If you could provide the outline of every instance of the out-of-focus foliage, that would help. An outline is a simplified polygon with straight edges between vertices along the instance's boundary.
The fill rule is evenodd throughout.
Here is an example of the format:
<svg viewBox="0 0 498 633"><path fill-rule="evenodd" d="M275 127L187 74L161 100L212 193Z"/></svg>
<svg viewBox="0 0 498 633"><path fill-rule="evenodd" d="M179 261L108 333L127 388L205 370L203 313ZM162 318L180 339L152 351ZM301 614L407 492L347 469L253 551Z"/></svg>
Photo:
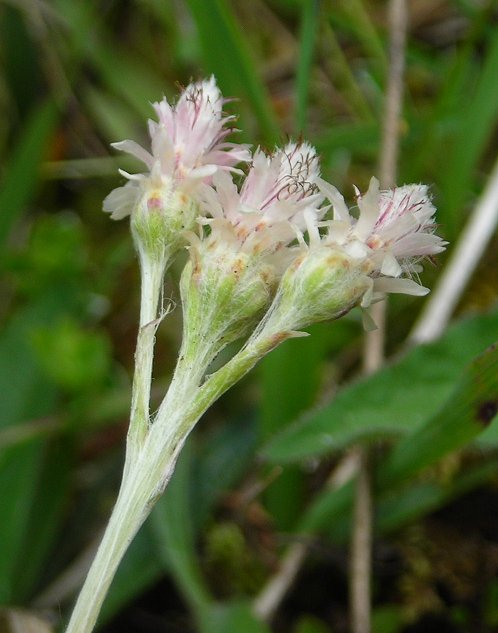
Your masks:
<svg viewBox="0 0 498 633"><path fill-rule="evenodd" d="M136 262L126 222L114 223L100 211L103 197L122 180L116 169L136 166L110 149L110 142L130 138L144 143L151 101L175 95L178 85L214 72L224 94L239 99L226 107L239 115L240 139L267 147L303 133L320 150L323 173L352 199L352 182L363 188L377 169L387 68L386 3L374 0L127 0L41 0L0 2L0 156L1 327L0 343L0 603L44 614L60 629L116 495L126 432L139 294ZM317 633L346 631L345 543L349 532L352 483L329 491L326 483L351 443L375 442L377 464L374 629L376 633L441 630L492 632L497 623L498 519L497 484L496 350L478 357L498 337L496 237L460 304L455 323L438 343L403 354L403 342L423 303L418 299L400 297L389 303L388 353L400 356L377 375L359 381L362 329L359 314L311 328L311 337L285 343L207 415L191 439L168 491L131 547L104 607L102 632ZM451 240L450 253L497 157L498 3L494 0L411 1L399 181L432 183L441 234ZM250 606L255 594L276 569L284 547L303 538L312 545L301 579L281 608L272 627L257 621ZM158 337L153 398L159 403L174 363L181 330L179 308L163 322ZM487 562L481 573L429 545L447 534L446 546ZM446 256L422 275L425 286L434 287ZM177 300L174 282L167 281L165 296ZM170 274L174 281L182 268L179 260Z"/></svg>

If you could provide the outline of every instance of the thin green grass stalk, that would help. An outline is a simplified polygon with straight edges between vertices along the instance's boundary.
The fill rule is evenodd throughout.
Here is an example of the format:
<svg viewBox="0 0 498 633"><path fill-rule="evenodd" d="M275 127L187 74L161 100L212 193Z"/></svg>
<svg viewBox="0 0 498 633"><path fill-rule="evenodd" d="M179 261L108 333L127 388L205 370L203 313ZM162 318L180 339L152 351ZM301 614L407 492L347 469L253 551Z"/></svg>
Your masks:
<svg viewBox="0 0 498 633"><path fill-rule="evenodd" d="M300 47L297 69L296 84L295 127L301 133L306 133L307 113L308 100L315 43L319 28L320 6L320 0L309 0L303 3L301 20Z"/></svg>
<svg viewBox="0 0 498 633"><path fill-rule="evenodd" d="M348 25L362 44L366 53L376 61L382 75L387 76L388 64L388 59L384 45L366 9L363 0L339 0L340 11L348 18ZM330 12L338 9L335 7L331 7Z"/></svg>
<svg viewBox="0 0 498 633"><path fill-rule="evenodd" d="M203 49L203 55L207 69L215 73L225 94L238 94L246 96L256 115L265 142L271 145L280 139L279 126L268 93L261 79L261 74L251 54L250 44L238 26L225 0L188 0L188 4L196 24Z"/></svg>
<svg viewBox="0 0 498 633"><path fill-rule="evenodd" d="M468 192L472 174L483 152L488 145L498 118L498 101L496 97L496 78L498 74L498 29L490 34L487 53L473 97L464 109L465 115L458 130L453 147L453 151L449 153L448 159L443 165L443 170L441 178L441 185L444 191L445 207L444 221L447 225L446 232L449 239L454 239L461 219L463 205Z"/></svg>
<svg viewBox="0 0 498 633"><path fill-rule="evenodd" d="M283 430L302 413L313 404L319 386L321 363L327 351L323 331L316 331L313 336L292 345L288 343L273 351L261 364L262 393L259 426L261 441L266 442ZM287 465L281 475L269 487L265 495L265 503L280 530L289 530L298 518L304 504L304 476L301 467Z"/></svg>
<svg viewBox="0 0 498 633"><path fill-rule="evenodd" d="M332 66L333 76L333 82L336 87L341 89L344 96L344 101L358 119L370 122L374 120L374 114L368 102L358 84L352 71L349 63L338 41L330 19L325 21L323 30L324 36L324 43L327 48L325 55L327 59L330 58L329 64Z"/></svg>
<svg viewBox="0 0 498 633"><path fill-rule="evenodd" d="M158 553L166 570L173 574L175 580L198 622L201 631L203 619L213 601L203 579L197 559L193 526L191 500L190 494L192 455L187 444L175 470L175 476L168 488L168 494L161 498L151 516L151 524L157 539L158 547Z"/></svg>
<svg viewBox="0 0 498 633"><path fill-rule="evenodd" d="M473 19L468 36L450 59L437 60L438 65L434 66L434 55L426 56L425 65L443 79L442 87L428 115L428 122L425 126L422 138L418 144L417 150L404 167L404 172L409 180L415 181L424 177L427 172L427 166L433 164L436 159L438 169L441 162L438 158L440 149L445 151L447 129L449 125L458 127L456 123L451 123L463 115L461 104L468 97L470 85L478 72L476 68L478 61L475 57L475 51L489 24L489 9L493 3L489 2L488 10L479 10L473 14Z"/></svg>

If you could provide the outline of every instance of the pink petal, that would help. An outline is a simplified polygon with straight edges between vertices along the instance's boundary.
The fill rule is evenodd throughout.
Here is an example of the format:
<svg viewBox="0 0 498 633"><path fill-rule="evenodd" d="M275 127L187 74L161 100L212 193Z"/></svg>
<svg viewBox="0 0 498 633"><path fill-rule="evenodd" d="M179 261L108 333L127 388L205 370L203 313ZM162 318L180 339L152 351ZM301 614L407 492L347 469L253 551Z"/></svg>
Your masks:
<svg viewBox="0 0 498 633"><path fill-rule="evenodd" d="M128 153L134 156L143 162L150 169L152 165L153 161L152 155L137 143L131 140L124 140L124 141L112 143L111 146L120 151Z"/></svg>
<svg viewBox="0 0 498 633"><path fill-rule="evenodd" d="M366 240L371 233L375 225L379 215L379 201L380 197L379 186L379 181L373 177L370 181L369 189L365 195L359 197L358 204L360 211L360 215L355 227L354 232L359 239Z"/></svg>

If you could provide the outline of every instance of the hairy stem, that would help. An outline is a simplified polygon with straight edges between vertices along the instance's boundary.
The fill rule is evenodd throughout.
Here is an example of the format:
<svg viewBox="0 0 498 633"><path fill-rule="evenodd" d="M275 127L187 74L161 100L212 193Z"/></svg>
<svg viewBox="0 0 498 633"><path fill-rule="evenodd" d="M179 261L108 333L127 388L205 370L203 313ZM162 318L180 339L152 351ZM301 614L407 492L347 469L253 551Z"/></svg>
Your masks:
<svg viewBox="0 0 498 633"><path fill-rule="evenodd" d="M127 444L127 466L134 461L133 456L139 449L145 439L149 425L149 412L155 338L157 328L161 315L157 313L163 285L163 281L167 263L166 255L161 258L150 258L146 253L140 253L141 286L141 302L139 327L135 357L135 369L133 381L131 410Z"/></svg>
<svg viewBox="0 0 498 633"><path fill-rule="evenodd" d="M67 628L65 633L90 633L94 628L104 600L119 564L133 538L147 516L146 504L140 502L141 493L139 489L140 483L140 473L137 467L128 471L127 478L123 481L119 495L101 542L79 595Z"/></svg>
<svg viewBox="0 0 498 633"><path fill-rule="evenodd" d="M188 434L198 420L190 418L192 408L184 403L183 407L164 412L164 418L150 428L141 448L134 455L134 461L126 465L119 494L101 543L87 576L73 611L66 633L90 633L95 625L105 597L119 565L136 533L150 513L173 473L177 458Z"/></svg>

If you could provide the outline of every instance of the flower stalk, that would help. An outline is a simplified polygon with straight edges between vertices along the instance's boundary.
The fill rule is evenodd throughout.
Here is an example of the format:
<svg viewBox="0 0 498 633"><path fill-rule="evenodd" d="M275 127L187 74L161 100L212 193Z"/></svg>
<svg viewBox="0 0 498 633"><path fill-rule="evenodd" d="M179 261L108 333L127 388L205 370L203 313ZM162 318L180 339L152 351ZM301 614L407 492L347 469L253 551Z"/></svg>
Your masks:
<svg viewBox="0 0 498 633"><path fill-rule="evenodd" d="M167 395L154 420L143 437L142 444L127 452L124 474L119 494L101 543L74 608L66 633L88 633L93 630L103 602L116 571L131 542L165 488L173 472L179 454L189 434L205 411L225 392L251 369L278 342L263 335L236 355L230 362L207 379L202 387L198 387L199 377L205 370L215 349L220 345L220 340L202 341L197 348L197 353L191 348L190 353L200 361L198 370L192 374L192 365L185 361L179 362L175 376ZM133 441L130 435L128 442Z"/></svg>
<svg viewBox="0 0 498 633"><path fill-rule="evenodd" d="M135 368L133 382L130 421L127 450L136 450L143 444L149 425L149 410L155 339L155 334L162 316L157 312L160 300L166 263L163 258L156 260L144 255L140 259L141 281L141 302L139 326L135 356Z"/></svg>

